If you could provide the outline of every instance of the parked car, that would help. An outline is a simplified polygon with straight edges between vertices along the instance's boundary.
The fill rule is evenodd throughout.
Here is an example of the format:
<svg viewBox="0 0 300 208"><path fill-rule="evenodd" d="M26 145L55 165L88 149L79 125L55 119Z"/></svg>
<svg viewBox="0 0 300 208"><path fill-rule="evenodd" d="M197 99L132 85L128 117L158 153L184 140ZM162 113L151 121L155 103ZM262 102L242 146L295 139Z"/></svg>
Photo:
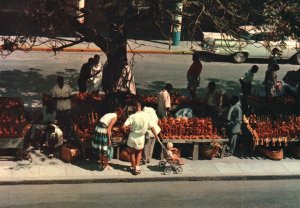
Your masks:
<svg viewBox="0 0 300 208"><path fill-rule="evenodd" d="M204 41L202 45L202 49L214 54L230 56L234 62L239 63L245 62L247 58L259 58L268 59L272 53L276 52L279 59L290 59L296 63L296 64L300 64L300 42L296 40L291 37L284 37L279 40L275 40L267 41L271 36L266 32L261 32L253 29L248 31L243 37L238 39L233 37L229 35L218 33L204 33Z"/></svg>

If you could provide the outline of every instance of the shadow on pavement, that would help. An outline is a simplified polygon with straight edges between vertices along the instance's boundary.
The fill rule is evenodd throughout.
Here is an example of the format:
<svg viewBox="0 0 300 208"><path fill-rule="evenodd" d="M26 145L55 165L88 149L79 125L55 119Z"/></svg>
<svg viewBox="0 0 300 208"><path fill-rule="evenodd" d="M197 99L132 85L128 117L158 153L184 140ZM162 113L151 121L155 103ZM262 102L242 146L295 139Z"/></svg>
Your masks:
<svg viewBox="0 0 300 208"><path fill-rule="evenodd" d="M54 74L45 76L43 75L43 71L40 69L30 68L26 71L23 71L15 69L11 70L3 71L0 72L1 81L0 79L0 96L7 97L20 97L30 105L33 104L33 100L41 100L41 94L45 92L49 92L53 87L56 83L57 75L64 75L65 79L70 85L73 89L77 87L76 81L78 76L78 74L75 69L65 69L65 72L54 72Z"/></svg>

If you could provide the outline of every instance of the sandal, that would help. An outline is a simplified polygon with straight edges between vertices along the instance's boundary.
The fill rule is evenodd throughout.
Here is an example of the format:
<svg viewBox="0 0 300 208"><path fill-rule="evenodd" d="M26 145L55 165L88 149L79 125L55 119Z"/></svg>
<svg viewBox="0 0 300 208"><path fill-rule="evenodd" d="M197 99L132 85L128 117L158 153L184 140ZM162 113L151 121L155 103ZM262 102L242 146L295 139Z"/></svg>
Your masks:
<svg viewBox="0 0 300 208"><path fill-rule="evenodd" d="M132 169L132 173L133 175L137 175L141 174L141 170L134 169L133 171Z"/></svg>
<svg viewBox="0 0 300 208"><path fill-rule="evenodd" d="M23 153L22 155L22 159L26 160L30 160L31 158L30 154L28 153Z"/></svg>

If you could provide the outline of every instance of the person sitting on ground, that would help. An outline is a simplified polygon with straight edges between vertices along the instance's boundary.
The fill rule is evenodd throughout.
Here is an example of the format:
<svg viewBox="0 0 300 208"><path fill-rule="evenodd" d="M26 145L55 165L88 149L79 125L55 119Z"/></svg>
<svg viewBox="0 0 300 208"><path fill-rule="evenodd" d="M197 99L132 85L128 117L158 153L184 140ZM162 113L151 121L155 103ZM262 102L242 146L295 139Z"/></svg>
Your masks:
<svg viewBox="0 0 300 208"><path fill-rule="evenodd" d="M46 134L46 130L48 125L50 124L54 124L56 116L55 105L52 100L48 100L43 108L42 113L42 117L37 120L39 121L34 122L31 126L30 133L29 137L25 137L24 140L24 147L23 158L25 159L29 159L30 157L29 153L31 146L32 145L36 145L38 149L39 148L43 145ZM40 132L39 136L36 135L38 130Z"/></svg>
<svg viewBox="0 0 300 208"><path fill-rule="evenodd" d="M169 158L166 159L172 159L172 160L177 162L178 164L182 165L184 164L182 158L178 157L177 155L173 153L176 149L177 151L177 149L173 147L173 143L172 142L168 142L167 145L167 151Z"/></svg>
<svg viewBox="0 0 300 208"><path fill-rule="evenodd" d="M62 145L64 140L63 136L63 132L61 130L58 126L54 124L50 124L49 126L48 124L46 131L47 133L45 146L45 150L48 155L49 158L53 158L53 157L56 152L60 152L60 148Z"/></svg>
<svg viewBox="0 0 300 208"><path fill-rule="evenodd" d="M124 111L123 108L118 107L116 108L115 108L114 112L105 114L104 116L100 118L99 123L96 125L95 130L94 136L92 138L92 145L93 151L97 154L98 158L98 166L101 171L104 170L109 170L113 168L108 164L108 149L111 144L112 130L118 119L122 116Z"/></svg>
<svg viewBox="0 0 300 208"><path fill-rule="evenodd" d="M173 87L172 84L168 83L165 87L162 91L161 90L158 96L158 103L157 114L159 118L166 118L169 114L171 106L171 102L170 93L171 92Z"/></svg>
<svg viewBox="0 0 300 208"><path fill-rule="evenodd" d="M134 105L136 112L128 117L127 119L122 127L125 130L129 130L130 132L128 137L127 144L130 148L131 149L130 153L131 159L131 170L133 175L137 175L141 173L140 164L142 156L142 151L144 147L145 137L146 132L150 129L154 135L155 139L158 139L158 137L154 127L156 124L149 119L147 114L146 113L142 111L141 102L137 101L135 101Z"/></svg>

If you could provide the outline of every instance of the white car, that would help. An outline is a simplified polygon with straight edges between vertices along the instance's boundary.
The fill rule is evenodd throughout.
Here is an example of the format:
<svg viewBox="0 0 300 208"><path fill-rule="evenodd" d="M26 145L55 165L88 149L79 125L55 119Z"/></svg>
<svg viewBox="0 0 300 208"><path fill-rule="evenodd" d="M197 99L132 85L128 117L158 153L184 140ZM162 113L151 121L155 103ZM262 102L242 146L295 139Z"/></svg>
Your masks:
<svg viewBox="0 0 300 208"><path fill-rule="evenodd" d="M292 59L296 64L300 64L300 42L289 37L284 37L283 39L279 40L266 41L267 33L263 33L253 29L249 30L247 36L244 36L244 38L237 39L225 34L217 33L204 33L204 41L202 47L202 49L212 53L220 55L231 56L234 62L239 63L245 62L247 58L259 58L268 59L273 51L277 51L280 53L277 53L279 59Z"/></svg>

